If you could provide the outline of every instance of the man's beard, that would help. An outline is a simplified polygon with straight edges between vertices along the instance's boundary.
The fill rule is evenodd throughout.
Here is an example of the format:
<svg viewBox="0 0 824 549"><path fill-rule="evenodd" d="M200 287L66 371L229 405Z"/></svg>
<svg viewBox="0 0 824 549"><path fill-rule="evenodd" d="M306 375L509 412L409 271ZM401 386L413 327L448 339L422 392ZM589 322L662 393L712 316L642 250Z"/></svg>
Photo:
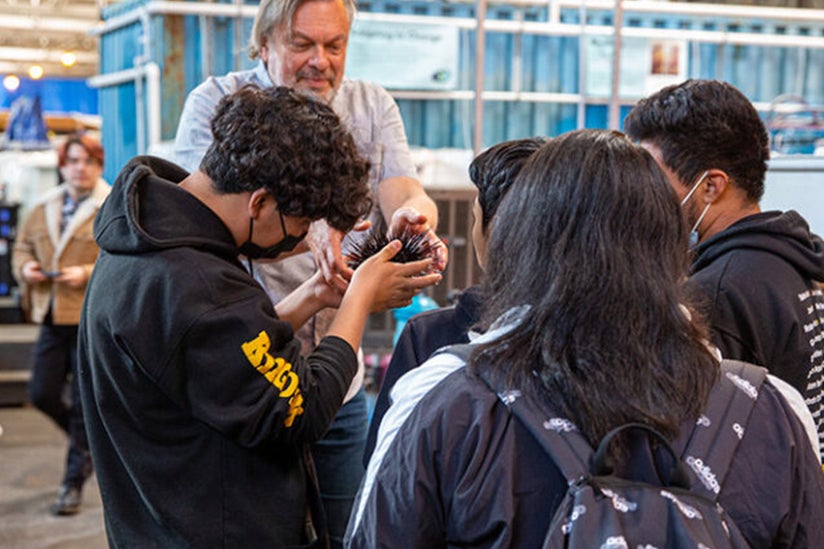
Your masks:
<svg viewBox="0 0 824 549"><path fill-rule="evenodd" d="M334 79L328 77L324 74L313 71L299 71L296 76L296 84L295 88L330 106L337 93L337 89L334 85ZM324 92L319 92L312 89L302 87L298 88L297 84L299 83L304 79L315 79L319 77L329 82L329 88Z"/></svg>
<svg viewBox="0 0 824 549"><path fill-rule="evenodd" d="M295 76L294 81L290 84L285 83L281 75L281 68L278 64L273 67L267 66L267 71L274 86L286 86L302 94L324 103L330 106L336 95L337 89L334 85L334 78L310 69L299 71ZM324 92L319 92L299 85L302 79L311 79L321 77L329 82L330 86L328 90Z"/></svg>

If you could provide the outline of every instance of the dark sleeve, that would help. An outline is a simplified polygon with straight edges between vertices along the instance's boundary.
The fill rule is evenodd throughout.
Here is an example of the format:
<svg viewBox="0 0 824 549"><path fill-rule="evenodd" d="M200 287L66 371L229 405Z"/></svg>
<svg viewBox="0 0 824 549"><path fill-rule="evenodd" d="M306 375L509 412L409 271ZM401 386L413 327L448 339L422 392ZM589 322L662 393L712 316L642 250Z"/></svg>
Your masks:
<svg viewBox="0 0 824 549"><path fill-rule="evenodd" d="M824 476L818 459L800 422L776 388L765 382L718 500L753 547L787 547L798 548L819 546L824 538Z"/></svg>
<svg viewBox="0 0 824 549"><path fill-rule="evenodd" d="M245 300L230 307L223 307L205 314L188 333L183 344L186 381L181 384L192 414L242 446L255 446L266 443L311 443L321 437L339 409L349 385L357 370L357 357L354 351L344 340L334 337L325 337L312 354L303 358L290 326L274 317L270 303L263 298L258 305Z"/></svg>
<svg viewBox="0 0 824 549"><path fill-rule="evenodd" d="M748 342L741 338L739 330L733 329L728 325L723 326L716 323L710 327L710 336L713 343L721 352L723 357L742 361L763 366L765 361L757 356Z"/></svg>
<svg viewBox="0 0 824 549"><path fill-rule="evenodd" d="M413 368L419 365L418 359L416 355L413 340L412 322L407 322L402 331L392 353L376 402L369 427L363 459L364 466L367 466L376 444L378 430L383 417L390 405L389 393L399 378Z"/></svg>
<svg viewBox="0 0 824 549"><path fill-rule="evenodd" d="M460 343L466 343L468 339L467 333L468 327L465 322L459 321L454 308L444 308L419 314L409 320L403 329L396 343L379 392L369 429L364 456L364 465L367 466L375 445L379 427L384 415L391 404L390 392L399 379L408 372L424 363L434 352L445 346Z"/></svg>
<svg viewBox="0 0 824 549"><path fill-rule="evenodd" d="M764 359L752 344L758 340L752 328L753 317L750 308L755 303L759 303L763 297L752 297L748 299L738 293L740 286L735 279L736 275L731 255L704 271L698 272L690 278L691 287L700 294L703 305L702 309L709 322L712 341L721 351L724 357L743 361L767 367ZM747 287L754 286L751 280Z"/></svg>
<svg viewBox="0 0 824 549"><path fill-rule="evenodd" d="M401 426L376 471L368 471L354 508L347 533L352 547L420 548L457 547L540 547L554 512L567 489L567 483L551 459L485 384L459 369L428 391ZM374 482L368 485L372 474Z"/></svg>
<svg viewBox="0 0 824 549"><path fill-rule="evenodd" d="M739 288L726 287L719 292L718 301L711 320L712 341L718 346L724 357L745 361L766 367L771 373L789 383L804 396L808 395L808 382L811 348L804 338L795 307L793 291L787 295L780 295L793 287L745 284Z"/></svg>
<svg viewBox="0 0 824 549"><path fill-rule="evenodd" d="M799 324L800 311L795 295L806 287L795 270L783 260L753 252L732 252L722 262L706 272L698 272L693 278L706 296L712 341L721 350L723 357L745 361L766 367L773 374L788 382L803 395L807 395L810 349ZM760 273L757 277L751 275L754 268Z"/></svg>
<svg viewBox="0 0 824 549"><path fill-rule="evenodd" d="M440 421L444 414L431 414L419 404L403 424L382 460L382 464L376 473L372 489L366 494L362 485L350 519L345 546L353 549L392 548L400 547L422 549L445 547L445 505L441 498L438 479L442 473L434 468L437 463L434 454L440 454L439 441ZM449 454L453 460L458 460L458 451ZM360 520L356 518L362 503L363 509Z"/></svg>

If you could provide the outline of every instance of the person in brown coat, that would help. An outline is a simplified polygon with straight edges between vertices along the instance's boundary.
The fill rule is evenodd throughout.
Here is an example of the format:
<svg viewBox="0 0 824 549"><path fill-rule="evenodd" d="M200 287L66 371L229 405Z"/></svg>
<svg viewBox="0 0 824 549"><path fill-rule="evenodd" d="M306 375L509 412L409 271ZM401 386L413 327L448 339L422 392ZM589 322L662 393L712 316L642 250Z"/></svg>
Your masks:
<svg viewBox="0 0 824 549"><path fill-rule="evenodd" d="M98 209L110 191L110 185L101 178L104 158L103 148L97 140L85 135L77 135L69 137L58 151L58 164L64 183L44 195L27 216L13 248L13 272L26 297L30 320L41 325L34 352L34 361L28 394L32 403L51 418L70 437L65 474L59 494L52 511L59 515L71 515L79 512L83 484L92 472L91 462L76 385L77 332L85 289L98 254L98 248L93 237L93 222ZM71 385L69 402L64 401L64 390L67 384Z"/></svg>

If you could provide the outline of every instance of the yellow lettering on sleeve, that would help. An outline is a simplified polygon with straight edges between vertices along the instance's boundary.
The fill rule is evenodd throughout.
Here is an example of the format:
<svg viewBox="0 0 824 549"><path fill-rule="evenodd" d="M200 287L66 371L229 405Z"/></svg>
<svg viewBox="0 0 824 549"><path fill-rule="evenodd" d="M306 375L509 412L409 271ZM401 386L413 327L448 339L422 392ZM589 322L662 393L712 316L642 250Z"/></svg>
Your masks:
<svg viewBox="0 0 824 549"><path fill-rule="evenodd" d="M299 379L296 373L292 371L292 365L282 357L273 357L269 352L271 341L266 331L262 331L253 339L241 344L241 348L247 359L254 368L264 376L267 381L279 390L279 397L288 399L288 409L284 424L287 428L292 426L296 417L304 412L302 405L304 401L299 388Z"/></svg>
<svg viewBox="0 0 824 549"><path fill-rule="evenodd" d="M284 423L286 427L290 427L292 424L296 416L302 414L304 410L302 406L303 402L303 398L299 391L289 400L290 411Z"/></svg>
<svg viewBox="0 0 824 549"><path fill-rule="evenodd" d="M242 344L241 347L245 355L251 364L257 368L259 366L264 363L264 359L272 357L268 353L271 343L268 335L265 331L261 331L256 338L248 342Z"/></svg>
<svg viewBox="0 0 824 549"><path fill-rule="evenodd" d="M269 382L280 390L279 396L286 398L291 396L297 390L298 382L298 378L296 374L291 371L291 365L282 358L280 357L273 359L276 366L266 373L265 377Z"/></svg>

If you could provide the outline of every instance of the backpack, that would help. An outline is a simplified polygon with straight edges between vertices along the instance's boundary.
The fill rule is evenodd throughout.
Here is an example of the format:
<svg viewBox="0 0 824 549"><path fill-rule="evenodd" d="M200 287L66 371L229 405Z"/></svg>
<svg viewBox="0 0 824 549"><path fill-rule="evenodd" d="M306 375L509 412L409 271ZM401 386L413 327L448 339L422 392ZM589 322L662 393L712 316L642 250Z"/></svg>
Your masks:
<svg viewBox="0 0 824 549"><path fill-rule="evenodd" d="M749 546L742 534L718 502L718 497L766 375L766 369L738 361L724 360L721 364L721 376L711 392L704 412L689 433L682 433L686 446L680 457L665 437L649 426L638 423L623 424L605 435L596 449L592 448L573 422L563 417L550 417L517 390L497 387L481 371L481 378L534 437L553 460L569 483L569 488L554 515L544 541L543 548L584 548L589 549L744 548ZM653 438L668 460L650 460L629 451L626 462L641 462L653 467L665 461L673 467L670 471L655 471L655 476L644 475L647 481L621 477L613 472L606 460L608 446L622 433ZM446 350L466 360L471 351L471 345L455 345ZM649 482L649 478L668 479L663 483Z"/></svg>

